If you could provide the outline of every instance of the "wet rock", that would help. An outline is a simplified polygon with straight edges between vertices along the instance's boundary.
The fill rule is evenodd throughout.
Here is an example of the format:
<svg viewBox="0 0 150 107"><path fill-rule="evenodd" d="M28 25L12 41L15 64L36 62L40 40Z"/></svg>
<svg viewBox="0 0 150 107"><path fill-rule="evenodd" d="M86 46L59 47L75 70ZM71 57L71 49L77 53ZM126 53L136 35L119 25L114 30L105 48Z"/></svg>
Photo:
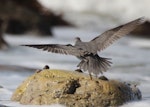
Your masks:
<svg viewBox="0 0 150 107"><path fill-rule="evenodd" d="M16 34L21 34L33 31L38 34L43 35L52 35L51 27L59 25L71 25L71 24L63 19L62 15L57 15L53 12L47 9L41 5L38 1L39 0L27 0L23 1L19 0L0 0L0 18L4 18L5 21L7 21L7 26L6 31L7 33Z"/></svg>
<svg viewBox="0 0 150 107"><path fill-rule="evenodd" d="M131 88L134 94L133 93L135 100L141 100L142 98L142 94L140 90L138 89L136 85L132 85Z"/></svg>
<svg viewBox="0 0 150 107"><path fill-rule="evenodd" d="M0 19L0 49L4 49L8 48L8 44L7 43L4 39L3 36L5 29L5 27L3 19Z"/></svg>
<svg viewBox="0 0 150 107"><path fill-rule="evenodd" d="M9 106L8 106L0 104L0 107L11 107Z"/></svg>
<svg viewBox="0 0 150 107"><path fill-rule="evenodd" d="M0 88L2 88L4 87L0 85Z"/></svg>
<svg viewBox="0 0 150 107"><path fill-rule="evenodd" d="M46 64L43 68L43 70L45 69L49 69L51 68L47 65Z"/></svg>
<svg viewBox="0 0 150 107"><path fill-rule="evenodd" d="M5 49L9 46L8 45L4 39L3 38L1 34L0 37L0 51L1 49Z"/></svg>
<svg viewBox="0 0 150 107"><path fill-rule="evenodd" d="M57 103L65 105L69 107L75 106L76 107L98 107L103 106L101 107L112 106L118 106L123 104L129 101L137 100L141 100L141 96L139 96L140 92L137 87L131 88L130 85L125 84L127 83L120 82L116 80L103 80L96 78L93 77L91 81L90 76L83 73L74 72L61 70L52 70L46 69L41 72L37 73L36 73L27 78L15 91L12 96L11 100L20 102L22 104L28 104L47 105Z"/></svg>

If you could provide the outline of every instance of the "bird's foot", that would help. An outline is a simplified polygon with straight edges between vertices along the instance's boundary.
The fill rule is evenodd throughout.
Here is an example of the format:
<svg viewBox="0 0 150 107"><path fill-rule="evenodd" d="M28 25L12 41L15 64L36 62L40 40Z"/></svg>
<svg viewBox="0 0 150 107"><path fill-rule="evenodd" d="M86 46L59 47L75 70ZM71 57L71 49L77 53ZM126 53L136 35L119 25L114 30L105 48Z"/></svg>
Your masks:
<svg viewBox="0 0 150 107"><path fill-rule="evenodd" d="M84 72L80 69L76 69L75 71L81 73L82 73Z"/></svg>

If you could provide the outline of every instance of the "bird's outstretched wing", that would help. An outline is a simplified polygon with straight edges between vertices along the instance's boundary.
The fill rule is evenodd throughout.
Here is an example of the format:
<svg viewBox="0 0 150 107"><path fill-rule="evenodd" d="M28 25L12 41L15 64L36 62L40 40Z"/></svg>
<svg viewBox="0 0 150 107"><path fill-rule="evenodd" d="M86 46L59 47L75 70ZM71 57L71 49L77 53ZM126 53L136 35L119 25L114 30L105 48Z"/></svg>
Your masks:
<svg viewBox="0 0 150 107"><path fill-rule="evenodd" d="M122 37L122 36L126 35L132 31L138 26L144 23L145 22L145 18L143 17L141 18L139 18L126 24L120 26L113 29L109 30L98 36L92 40L90 41L88 45L91 45L95 47L95 49L93 51L96 49L97 51L101 51L106 48L110 45L115 41Z"/></svg>
<svg viewBox="0 0 150 107"><path fill-rule="evenodd" d="M40 44L38 45L20 45L22 46L26 46L35 48L40 49L42 49L44 51L48 51L49 52L63 54L70 55L79 56L83 56L85 53L86 52L81 49L76 48L73 46L69 44L67 45L52 44Z"/></svg>

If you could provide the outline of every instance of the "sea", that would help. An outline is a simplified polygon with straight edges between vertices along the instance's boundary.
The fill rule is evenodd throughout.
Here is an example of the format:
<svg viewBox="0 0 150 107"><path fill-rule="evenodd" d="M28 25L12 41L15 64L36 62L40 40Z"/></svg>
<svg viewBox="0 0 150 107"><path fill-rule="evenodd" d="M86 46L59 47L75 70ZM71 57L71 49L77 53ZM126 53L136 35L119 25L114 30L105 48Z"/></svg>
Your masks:
<svg viewBox="0 0 150 107"><path fill-rule="evenodd" d="M128 0L124 1L120 0L61 0L39 0L45 7L52 10L58 14L63 13L63 18L77 26L75 27L56 27L52 28L53 36L38 36L32 33L20 35L4 34L5 40L9 43L10 47L6 49L0 50L0 104L2 105L14 107L66 107L63 105L57 104L36 106L38 105L23 105L18 102L14 102L10 100L13 93L18 86L29 76L35 73L36 69L42 69L46 65L50 66L50 69L56 69L73 70L77 69L76 65L80 62L76 57L72 56L56 54L51 53L32 48L20 46L20 45L25 44L74 44L75 40L73 39L78 36L84 41L89 41L95 37L99 35L105 31L117 26L133 20L144 16L148 19L150 17L150 13L149 0ZM105 57L112 58L113 63L110 69L103 74L108 78L128 82L132 84L136 84L142 93L142 101L135 101L126 103L119 107L150 107L150 44L150 38L142 38L142 34L140 38L130 34L120 39L110 46L103 51L98 53L100 56Z"/></svg>

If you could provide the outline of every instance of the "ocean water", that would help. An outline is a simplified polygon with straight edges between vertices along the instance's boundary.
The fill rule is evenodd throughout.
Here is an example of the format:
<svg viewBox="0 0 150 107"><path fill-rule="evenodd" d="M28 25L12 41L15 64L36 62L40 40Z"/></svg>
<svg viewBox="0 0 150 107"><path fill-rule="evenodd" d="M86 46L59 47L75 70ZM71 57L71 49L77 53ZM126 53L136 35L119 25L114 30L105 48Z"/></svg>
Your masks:
<svg viewBox="0 0 150 107"><path fill-rule="evenodd" d="M78 59L72 56L68 56L56 54L54 54L31 48L19 46L19 45L24 44L34 44L58 43L63 44L74 43L74 38L77 36L81 37L81 40L88 41L102 33L107 30L116 26L127 22L143 16L150 18L150 13L149 0L128 0L124 1L120 0L74 0L39 0L43 5L59 14L59 13L64 12L64 19L68 20L77 26L77 28L67 27L57 27L53 28L54 37L43 37L37 36L30 34L22 35L18 36L5 34L5 40L12 46L8 49L0 50L0 86L4 87L0 89L0 104L16 107L25 107L23 106L32 107L38 107L38 106L28 105L22 105L17 102L10 101L11 96L13 92L23 80L34 73L36 69L42 69L45 65L49 65L51 69L58 69L73 70L77 69L76 65L80 62ZM110 79L116 79L133 83L133 84L137 84L142 93L142 100L138 101L130 102L123 105L121 107L150 107L150 58L150 39L138 38L133 37L129 36L126 36L120 39L98 55L105 57L112 58L113 65L104 75ZM55 104L48 107L64 107L63 105ZM41 107L47 107L45 106L40 106Z"/></svg>
<svg viewBox="0 0 150 107"><path fill-rule="evenodd" d="M62 0L54 0L56 1L50 0L39 0L45 7L54 11L58 14L63 12L64 18L77 25L83 28L89 28L95 30L100 30L96 28L104 28L102 29L108 28L105 26L113 27L113 26L127 22L127 21L136 19L136 18L144 16L149 19L150 17L150 5L149 7L150 1L148 0L124 0L126 1L118 0ZM92 18L94 20L91 20L91 16Z"/></svg>
<svg viewBox="0 0 150 107"><path fill-rule="evenodd" d="M20 36L5 35L5 39L11 44L10 48L6 50L0 51L0 63L1 67L0 72L0 85L4 87L0 89L0 104L11 106L20 107L25 107L19 103L10 101L11 96L13 92L22 81L30 75L32 75L35 71L35 69L42 69L44 65L49 65L51 69L56 69L75 70L76 66L79 62L79 60L73 56L69 56L54 54L31 48L18 46L22 44L48 43L58 43L62 44L75 43L73 38L77 36L75 35L80 35L81 39L85 41L88 41L103 32L98 32L86 31L74 28L69 28L59 27L53 29L55 37L37 37L33 35L24 35ZM150 78L150 62L149 58L150 54L150 40L144 39L135 38L127 36L121 39L105 50L98 54L104 57L112 58L113 65L104 75L110 79L118 79L118 80L130 82L134 84L138 84L138 86L142 93L143 99L137 102L131 102L123 105L123 107L140 107L144 105L144 107L148 107L150 104L150 84L149 86ZM51 107L56 106L56 105L51 105ZM63 105L57 105L58 107ZM28 105L29 107L32 106Z"/></svg>

